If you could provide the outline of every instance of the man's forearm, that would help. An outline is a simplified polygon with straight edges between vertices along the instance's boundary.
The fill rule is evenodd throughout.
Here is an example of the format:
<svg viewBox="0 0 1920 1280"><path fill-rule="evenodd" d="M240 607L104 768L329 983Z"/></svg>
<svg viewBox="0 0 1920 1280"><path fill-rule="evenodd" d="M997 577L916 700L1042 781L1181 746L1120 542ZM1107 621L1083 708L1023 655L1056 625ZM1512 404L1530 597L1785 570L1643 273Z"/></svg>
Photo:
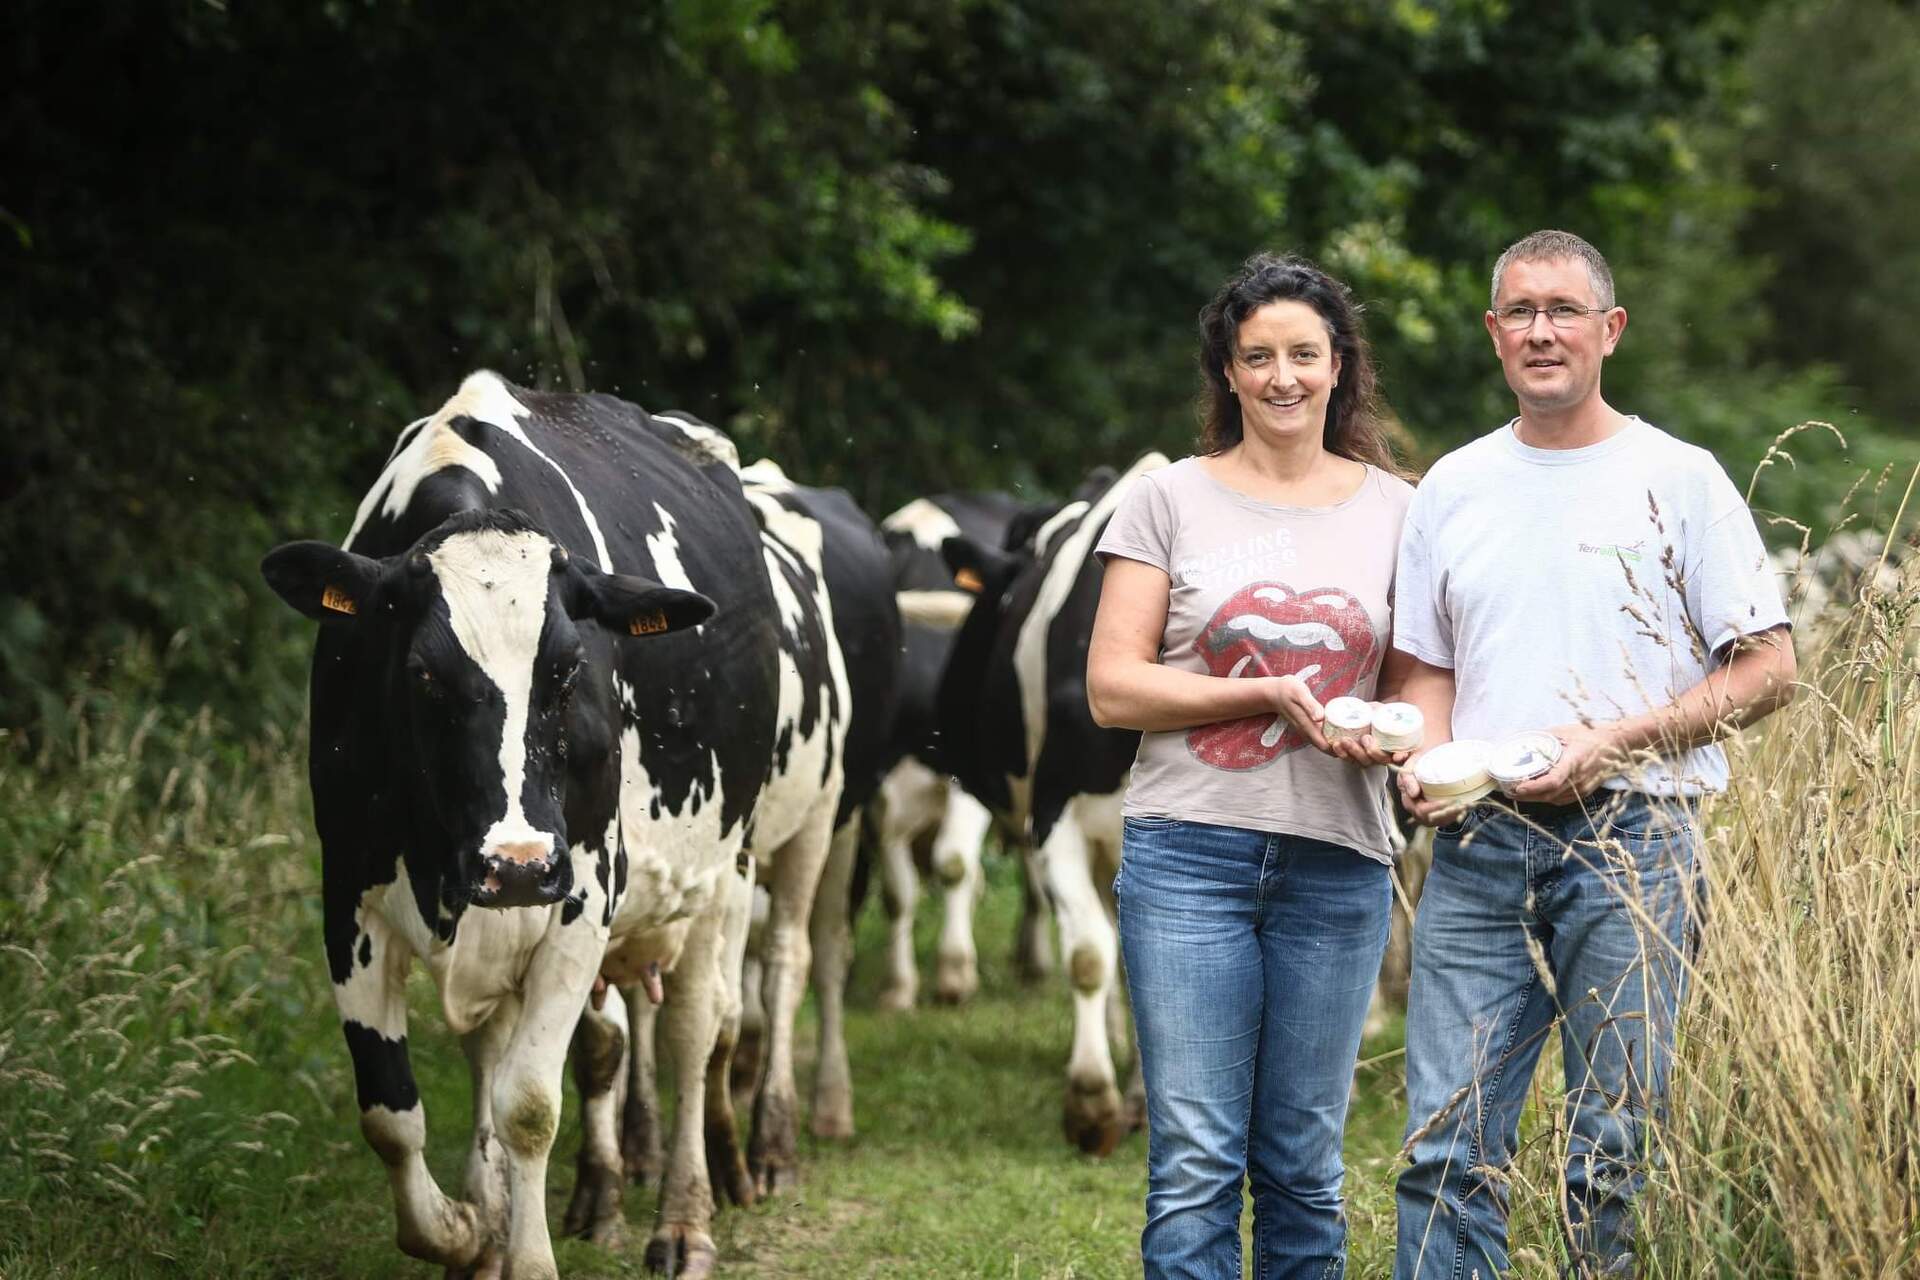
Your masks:
<svg viewBox="0 0 1920 1280"><path fill-rule="evenodd" d="M1675 752L1712 742L1771 713L1791 700L1797 673L1790 634L1782 627L1738 640L1726 663L1664 706L1602 726L1619 752L1630 754L1646 751Z"/></svg>

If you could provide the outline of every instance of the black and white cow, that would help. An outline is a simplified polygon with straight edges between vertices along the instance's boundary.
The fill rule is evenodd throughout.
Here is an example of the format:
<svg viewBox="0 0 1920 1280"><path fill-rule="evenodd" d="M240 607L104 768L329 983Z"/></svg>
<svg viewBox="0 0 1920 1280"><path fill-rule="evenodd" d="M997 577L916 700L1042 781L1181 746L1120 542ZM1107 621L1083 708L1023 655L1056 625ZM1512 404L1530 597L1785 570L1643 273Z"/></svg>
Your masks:
<svg viewBox="0 0 1920 1280"><path fill-rule="evenodd" d="M852 1097L842 1014L845 975L851 952L845 905L857 842L859 812L874 792L885 761L898 681L900 623L885 549L874 526L844 492L795 485L772 461L762 460L740 473L759 528L765 562L779 608L782 642L780 711L772 772L746 850L755 865L772 870L753 909L758 921L750 936L743 923L729 926L731 979L743 998L728 1002L705 1091L709 1169L731 1198L741 1205L789 1185L794 1175L796 1098L792 1035L802 976L811 968L822 1029L812 1108L812 1130L821 1137L848 1137L853 1133ZM627 1077L622 1145L628 1170L647 1181L658 1170L657 1104L652 1075L652 1007L630 990L627 1008L635 1051ZM749 1170L736 1145L727 1056L737 1048L744 1058L755 1117ZM611 1151L611 1128L588 1125ZM702 426L680 414L660 416L697 430ZM609 1176L597 1167L590 1176L600 1184Z"/></svg>
<svg viewBox="0 0 1920 1280"><path fill-rule="evenodd" d="M708 429L653 417L611 396L532 393L476 372L438 412L404 431L342 547L297 542L274 550L261 566L275 592L321 625L312 678L311 780L322 847L325 950L355 1074L364 1134L389 1169L401 1249L465 1275L557 1276L544 1209L546 1162L559 1120L566 1049L597 979L658 991L665 971L664 1035L680 1098L650 1260L711 1267L710 1196L702 1139L705 1075L728 1000L729 920L742 916L741 857L772 798L768 783L778 752L788 686L779 591L767 572L759 528L724 440ZM474 1075L474 1126L463 1198L448 1198L426 1167L424 1115L408 1059L405 978L415 958L432 974L448 1026L462 1038ZM618 1199L596 1198L583 1228L603 1238L618 1232Z"/></svg>
<svg viewBox="0 0 1920 1280"><path fill-rule="evenodd" d="M979 987L972 914L983 887L982 849L994 821L989 809L951 780L952 770L941 757L937 717L938 692L955 644L955 630L974 604L974 593L958 588L940 548L949 539L962 537L981 547L1002 548L1011 530L1053 513L1059 505L1034 506L1001 492L945 494L914 499L881 521L904 621L900 703L894 738L896 758L868 812L869 827L879 854L889 926L886 979L878 999L883 1008L910 1009L917 998L919 978L913 951L913 922L922 867L931 870L943 888L942 924L936 952L935 997L945 1003L967 1000ZM1022 976L1038 977L1051 969L1051 951L1039 887L1030 873L1015 959ZM1025 843L1008 831L1008 843L1019 853Z"/></svg>
<svg viewBox="0 0 1920 1280"><path fill-rule="evenodd" d="M1061 949L1074 998L1074 1027L1063 1123L1068 1140L1084 1151L1105 1155L1144 1117L1144 1091L1137 1067L1123 1102L1115 1071L1115 1050L1127 1044L1126 1012L1116 980L1117 944L1112 886L1120 855L1121 803L1139 741L1138 732L1100 728L1092 721L1085 692L1086 659L1103 573L1092 551L1114 510L1141 474L1167 463L1163 456L1149 453L1118 478L1099 472L1015 552L999 552L962 537L948 539L943 548L957 579L978 583L979 599L962 624L940 693L939 718L942 755L963 785L1032 842L1059 928Z"/></svg>

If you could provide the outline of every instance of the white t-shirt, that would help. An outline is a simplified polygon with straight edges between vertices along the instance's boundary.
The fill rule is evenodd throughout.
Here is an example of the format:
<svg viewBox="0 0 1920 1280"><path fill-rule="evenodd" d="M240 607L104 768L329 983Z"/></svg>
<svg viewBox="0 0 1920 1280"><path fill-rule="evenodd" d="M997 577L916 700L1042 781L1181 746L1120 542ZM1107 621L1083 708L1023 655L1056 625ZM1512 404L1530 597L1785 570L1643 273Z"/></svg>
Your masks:
<svg viewBox="0 0 1920 1280"><path fill-rule="evenodd" d="M1188 458L1143 476L1117 509L1096 550L1104 562L1115 555L1152 565L1169 574L1169 602L1159 659L1167 667L1225 678L1298 674L1322 701L1344 695L1372 697L1391 628L1391 591L1400 527L1413 490L1404 482L1370 466L1355 493L1325 508L1281 506L1239 492L1213 478L1198 459ZM1163 816L1309 837L1342 846L1378 861L1391 863L1384 769L1359 768L1313 749L1288 723L1270 714L1143 735L1123 808L1128 817Z"/></svg>
<svg viewBox="0 0 1920 1280"><path fill-rule="evenodd" d="M1443 457L1419 485L1409 509L1398 560L1394 645L1456 676L1453 737L1490 739L1571 722L1613 720L1669 703L1719 665L1729 641L1789 622L1760 537L1744 500L1711 454L1631 417L1619 432L1598 444L1565 451L1523 445L1511 423ZM1658 795L1724 790L1729 771L1723 750L1709 744L1610 780L1606 787Z"/></svg>

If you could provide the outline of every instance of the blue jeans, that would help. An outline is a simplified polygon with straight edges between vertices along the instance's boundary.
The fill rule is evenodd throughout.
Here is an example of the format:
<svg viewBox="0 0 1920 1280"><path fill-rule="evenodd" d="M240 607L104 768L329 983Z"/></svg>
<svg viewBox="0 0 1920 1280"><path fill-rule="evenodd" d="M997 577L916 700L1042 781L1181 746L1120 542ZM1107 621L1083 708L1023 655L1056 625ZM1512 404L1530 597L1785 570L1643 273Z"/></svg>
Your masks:
<svg viewBox="0 0 1920 1280"><path fill-rule="evenodd" d="M1342 1206L1342 1135L1362 1028L1386 940L1392 899L1388 868L1347 849L1311 839L1184 821L1128 818L1116 891L1121 941L1147 1092L1149 1130L1147 1216L1141 1249L1146 1276L1228 1280L1241 1275L1240 1221L1244 1181L1250 1180L1254 1199L1255 1277L1338 1277L1344 1273L1346 1226Z"/></svg>
<svg viewBox="0 0 1920 1280"><path fill-rule="evenodd" d="M1692 805L1603 791L1565 810L1532 809L1525 817L1485 804L1439 834L1416 920L1406 1036L1411 1163L1398 1180L1396 1280L1490 1280L1508 1269L1506 1168L1516 1148L1521 1112L1545 1038L1559 1021L1565 1067L1564 1227L1572 1275L1632 1274L1632 1198L1642 1184L1646 1119L1665 1099L1676 1012L1682 998L1698 899Z"/></svg>

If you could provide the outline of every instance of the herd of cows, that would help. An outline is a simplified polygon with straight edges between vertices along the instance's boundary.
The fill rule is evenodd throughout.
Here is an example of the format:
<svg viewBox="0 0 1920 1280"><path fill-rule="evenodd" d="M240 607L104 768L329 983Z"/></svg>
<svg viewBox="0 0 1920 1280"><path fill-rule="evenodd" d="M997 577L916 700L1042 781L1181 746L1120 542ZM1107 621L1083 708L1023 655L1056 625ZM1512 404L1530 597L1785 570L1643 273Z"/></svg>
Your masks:
<svg viewBox="0 0 1920 1280"><path fill-rule="evenodd" d="M921 866L946 889L935 993L962 1000L977 986L971 920L988 830L1023 853L1028 891L1019 954L1033 971L1051 968L1050 914L1075 1004L1063 1116L1069 1142L1105 1154L1144 1112L1138 1071L1123 1091L1114 1065L1127 1030L1110 891L1120 852L1120 803L1138 734L1096 727L1086 707L1083 670L1101 576L1092 550L1106 519L1154 454L1122 474L1096 469L1069 502L1035 507L998 494L923 497L875 525L840 492L797 486L768 461L744 467L726 436L683 414L651 414L611 396L528 392L481 371L435 414L405 429L343 543L291 542L262 561L269 586L319 626L312 676L311 787L322 850L325 950L367 1139L389 1172L400 1248L462 1277L556 1276L544 1197L569 1057L582 1102L579 1166L564 1229L609 1244L620 1239L627 1182L661 1180L649 1265L689 1277L712 1272L715 1190L744 1205L793 1181L799 1118L793 1024L810 974L821 1020L811 1128L825 1138L852 1134L852 1079L841 1025L854 885L870 849L891 919L885 1004L916 999L911 921ZM464 1188L450 1196L427 1170L425 1116L408 1057L406 979L415 960L426 966L472 1067L474 1120ZM655 1067L670 1073L677 1105L668 1120L657 1102ZM735 1097L751 1109L751 1138L740 1147Z"/></svg>

